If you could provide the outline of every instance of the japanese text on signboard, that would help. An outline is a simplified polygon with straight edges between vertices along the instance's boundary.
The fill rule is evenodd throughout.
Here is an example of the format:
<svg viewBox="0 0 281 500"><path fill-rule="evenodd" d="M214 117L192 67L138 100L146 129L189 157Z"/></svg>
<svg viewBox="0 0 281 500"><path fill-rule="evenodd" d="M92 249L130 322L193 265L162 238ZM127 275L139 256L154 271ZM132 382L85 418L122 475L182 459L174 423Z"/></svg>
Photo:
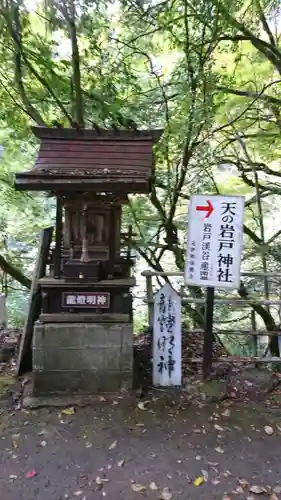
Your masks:
<svg viewBox="0 0 281 500"><path fill-rule="evenodd" d="M187 250L185 268L185 283L190 286L194 285L206 287L217 287L233 289L238 288L240 284L241 255L243 250L243 228L244 206L244 197L240 196L226 196L216 195L212 196L198 195L193 195L190 201L188 215L188 227Z"/></svg>
<svg viewBox="0 0 281 500"><path fill-rule="evenodd" d="M173 351L175 347L175 343L174 328L176 320L175 314L175 310L171 295L167 298L164 293L161 293L159 298L158 309L159 312L158 321L160 328L160 336L157 341L157 346L159 353L159 358L158 369L159 373L163 374L163 371L167 371L170 379L175 367L176 360L173 357Z"/></svg>
<svg viewBox="0 0 281 500"><path fill-rule="evenodd" d="M201 256L200 275L200 279L203 280L208 280L210 267L209 268L210 250L210 242L212 234L212 224L210 223L204 223L202 242L201 249Z"/></svg>
<svg viewBox="0 0 281 500"><path fill-rule="evenodd" d="M219 282L224 283L232 283L233 274L232 269L234 260L233 255L233 250L235 239L235 226L236 206L236 202L234 201L232 202L222 202L220 205L220 214L221 220L219 236L218 240L219 244L218 250L217 265L217 278Z"/></svg>

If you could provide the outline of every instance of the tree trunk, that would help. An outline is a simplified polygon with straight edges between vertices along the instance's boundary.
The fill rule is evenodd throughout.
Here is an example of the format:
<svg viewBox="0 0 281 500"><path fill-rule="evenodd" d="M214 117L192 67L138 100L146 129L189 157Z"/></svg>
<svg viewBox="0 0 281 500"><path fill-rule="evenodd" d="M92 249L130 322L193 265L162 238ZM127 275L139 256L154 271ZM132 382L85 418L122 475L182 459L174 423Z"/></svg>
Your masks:
<svg viewBox="0 0 281 500"><path fill-rule="evenodd" d="M252 307L255 312L261 317L265 325L267 331L275 331L277 328L274 319L268 310L263 307L262 305L258 304L253 304ZM273 335L269 343L269 347L271 352L273 356L279 357L279 352L278 337ZM239 290L239 294L243 299L250 300L249 295L243 283L242 282ZM254 303L254 298L253 301Z"/></svg>
<svg viewBox="0 0 281 500"><path fill-rule="evenodd" d="M15 280L25 287L29 289L31 288L31 280L24 275L20 269L19 269L11 263L9 263L1 254L0 256L0 267L1 269Z"/></svg>
<svg viewBox="0 0 281 500"><path fill-rule="evenodd" d="M74 99L73 105L75 116L72 117L76 122L79 127L84 128L84 107L82 89L81 84L80 58L77 35L77 30L75 22L75 7L74 0L70 0L70 14L67 14L66 19L68 23L70 37L72 50L72 79Z"/></svg>

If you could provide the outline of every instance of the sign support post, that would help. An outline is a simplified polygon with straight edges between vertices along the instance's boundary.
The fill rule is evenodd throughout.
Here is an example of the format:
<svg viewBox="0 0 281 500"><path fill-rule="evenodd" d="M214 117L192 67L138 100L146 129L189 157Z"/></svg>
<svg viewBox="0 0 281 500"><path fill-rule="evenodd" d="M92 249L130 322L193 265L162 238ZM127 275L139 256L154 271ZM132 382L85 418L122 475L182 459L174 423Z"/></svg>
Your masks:
<svg viewBox="0 0 281 500"><path fill-rule="evenodd" d="M214 301L215 291L214 287L208 287L206 291L205 317L204 320L204 332L203 355L203 375L204 379L210 375L212 367L213 347L213 325L214 305Z"/></svg>

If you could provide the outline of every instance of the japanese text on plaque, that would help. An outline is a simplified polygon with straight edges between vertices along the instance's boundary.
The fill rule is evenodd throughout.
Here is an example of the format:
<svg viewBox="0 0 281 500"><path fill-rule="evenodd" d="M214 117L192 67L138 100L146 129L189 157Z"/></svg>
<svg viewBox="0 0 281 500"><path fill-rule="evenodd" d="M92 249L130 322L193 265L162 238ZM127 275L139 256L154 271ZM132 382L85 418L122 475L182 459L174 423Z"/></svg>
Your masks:
<svg viewBox="0 0 281 500"><path fill-rule="evenodd" d="M158 371L162 374L165 371L169 372L168 373L170 379L175 368L176 361L173 357L173 351L175 347L175 343L174 328L176 322L175 309L173 301L170 294L167 298L164 293L161 293L159 298L158 309L159 312L158 321L160 328L160 336L157 341L157 346L159 353Z"/></svg>

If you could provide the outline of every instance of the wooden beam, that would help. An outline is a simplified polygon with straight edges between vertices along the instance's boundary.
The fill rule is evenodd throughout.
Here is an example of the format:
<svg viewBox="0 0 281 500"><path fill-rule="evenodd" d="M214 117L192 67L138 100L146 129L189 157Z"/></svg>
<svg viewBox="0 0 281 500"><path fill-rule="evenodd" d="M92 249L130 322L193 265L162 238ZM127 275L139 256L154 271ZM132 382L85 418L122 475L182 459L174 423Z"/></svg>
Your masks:
<svg viewBox="0 0 281 500"><path fill-rule="evenodd" d="M217 330L215 333L219 335L238 336L236 335L243 336L281 336L281 330L277 331L256 330L240 330L242 331L236 330Z"/></svg>
<svg viewBox="0 0 281 500"><path fill-rule="evenodd" d="M213 287L208 287L206 295L205 312L204 325L204 333L203 356L202 367L204 380L210 375L212 369L213 349L213 327L214 305L214 301L215 291Z"/></svg>
<svg viewBox="0 0 281 500"><path fill-rule="evenodd" d="M218 335L237 336L281 336L281 330L272 331L260 330L220 330L216 328L215 330L214 328L214 334ZM185 331L184 334L185 336L197 334L199 333L203 335L204 331L202 330L194 329L196 330Z"/></svg>
<svg viewBox="0 0 281 500"><path fill-rule="evenodd" d="M184 273L181 271L170 272L146 270L141 273L142 276L147 276L149 275L154 276L175 277L183 277ZM266 277L271 278L281 278L281 273L275 272L270 272L266 273L262 272L241 272L241 276L253 277L262 278Z"/></svg>
<svg viewBox="0 0 281 500"><path fill-rule="evenodd" d="M55 244L55 252L54 273L54 277L56 278L60 278L60 274L61 270L60 268L61 264L61 255L62 233L62 202L61 198L57 197L56 214L56 223Z"/></svg>
<svg viewBox="0 0 281 500"><path fill-rule="evenodd" d="M127 260L129 260L131 256L132 244L132 240L133 234L132 225L129 225L127 237ZM121 232L121 236L122 238L122 234Z"/></svg>
<svg viewBox="0 0 281 500"><path fill-rule="evenodd" d="M113 278L114 268L114 264L116 256L116 215L114 211L114 206L112 206L110 212L110 223L109 225L111 237L109 237L109 273L108 277L109 279Z"/></svg>
<svg viewBox="0 0 281 500"><path fill-rule="evenodd" d="M109 280L109 279L98 281L83 281L75 279L68 279L62 278L58 279L48 276L39 280L39 284L44 288L50 287L52 288L56 287L61 288L65 287L68 288L74 286L80 288L93 287L98 290L109 287L111 288L118 287L134 287L136 284L136 280L134 277L126 278L118 278Z"/></svg>
<svg viewBox="0 0 281 500"><path fill-rule="evenodd" d="M264 357L236 356L232 356L228 357L220 357L213 360L213 364L221 362L228 363L256 363L260 362L263 363L280 362L281 358L277 357ZM196 363L200 364L202 363L202 359L203 358L200 357L196 358L190 358L188 361L191 363Z"/></svg>
<svg viewBox="0 0 281 500"><path fill-rule="evenodd" d="M33 275L29 299L28 312L21 339L18 357L17 360L16 373L18 376L32 369L32 347L33 327L35 322L38 318L40 313L40 290L39 279L43 277L46 271L46 268L49 251L53 233L53 226L42 230L35 267Z"/></svg>

